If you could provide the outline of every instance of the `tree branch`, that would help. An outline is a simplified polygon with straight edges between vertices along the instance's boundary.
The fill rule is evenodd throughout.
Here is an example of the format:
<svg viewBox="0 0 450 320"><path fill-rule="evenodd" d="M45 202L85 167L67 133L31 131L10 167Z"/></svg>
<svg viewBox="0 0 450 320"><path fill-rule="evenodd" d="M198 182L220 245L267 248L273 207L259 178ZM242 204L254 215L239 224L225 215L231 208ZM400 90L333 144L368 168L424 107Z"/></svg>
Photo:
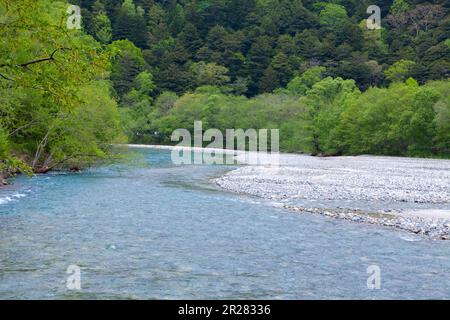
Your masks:
<svg viewBox="0 0 450 320"><path fill-rule="evenodd" d="M20 131L24 129L33 125L39 121L33 121L16 129L7 135L10 137L14 135Z"/></svg>
<svg viewBox="0 0 450 320"><path fill-rule="evenodd" d="M16 81L12 79L0 73L0 77L6 80L11 81Z"/></svg>
<svg viewBox="0 0 450 320"><path fill-rule="evenodd" d="M53 51L49 57L45 58L38 59L30 61L24 63L11 66L11 65L6 64L0 65L0 68L5 67L20 67L25 68L31 65L48 61L54 61L55 59L54 57L57 52L59 51L70 50L69 48L58 48ZM5 78L4 76L1 77ZM6 79L9 80L11 79Z"/></svg>
<svg viewBox="0 0 450 320"><path fill-rule="evenodd" d="M44 164L44 167L37 169L38 173L46 173L63 164L70 160L71 160L78 157L85 157L96 158L100 159L101 157L97 155L85 154L77 154L70 156L66 157L58 162L53 164L54 165L46 166Z"/></svg>

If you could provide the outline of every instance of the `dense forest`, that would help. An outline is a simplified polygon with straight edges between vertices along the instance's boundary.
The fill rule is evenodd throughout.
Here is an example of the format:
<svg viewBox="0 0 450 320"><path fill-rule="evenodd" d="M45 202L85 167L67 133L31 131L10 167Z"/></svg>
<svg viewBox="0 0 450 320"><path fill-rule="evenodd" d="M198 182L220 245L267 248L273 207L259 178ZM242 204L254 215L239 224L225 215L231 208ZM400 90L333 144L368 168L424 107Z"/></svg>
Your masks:
<svg viewBox="0 0 450 320"><path fill-rule="evenodd" d="M81 8L81 29L67 29L68 3L64 1L0 0L0 171L12 173L16 171L43 172L56 168L81 167L109 157L112 144L125 141L145 143L169 143L172 130L179 128L192 129L195 120L202 120L205 128L280 128L280 147L285 151L330 155L371 153L392 155L450 157L450 3L445 0L328 0L71 0ZM381 29L370 30L366 23L370 4L381 7Z"/></svg>
<svg viewBox="0 0 450 320"><path fill-rule="evenodd" d="M292 78L313 66L319 65L326 68L325 76L354 79L359 89L364 90L371 86L385 86L397 78L397 69L407 69L406 75L414 78L421 84L429 80L448 78L450 68L448 43L450 23L448 1L392 0L373 1L349 0L318 1L306 0L154 0L86 0L77 2L81 7L85 30L100 42L106 44L119 40L128 40L140 49L133 65L128 65L127 73L122 76L134 77L133 71L145 70L153 74L156 86L153 96L168 90L181 95L202 85L213 85L226 86L228 92L240 95L253 96L286 86ZM372 4L379 5L382 15L382 30L369 30L366 25L367 9ZM118 94L123 95L129 88L116 79L115 86Z"/></svg>

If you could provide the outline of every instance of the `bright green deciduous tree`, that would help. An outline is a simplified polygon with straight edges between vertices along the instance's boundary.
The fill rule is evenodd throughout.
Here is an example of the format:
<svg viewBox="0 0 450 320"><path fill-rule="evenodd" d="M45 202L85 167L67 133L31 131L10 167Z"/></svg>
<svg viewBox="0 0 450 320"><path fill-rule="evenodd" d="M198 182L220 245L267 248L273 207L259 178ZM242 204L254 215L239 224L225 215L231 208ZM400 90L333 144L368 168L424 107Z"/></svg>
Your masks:
<svg viewBox="0 0 450 320"><path fill-rule="evenodd" d="M393 14L400 14L406 12L411 8L406 0L394 0L390 8L390 13Z"/></svg>
<svg viewBox="0 0 450 320"><path fill-rule="evenodd" d="M228 75L228 68L218 65L214 63L206 63L202 61L194 64L191 67L195 82L197 86L210 85L216 86L214 85L220 86L225 85L231 81Z"/></svg>
<svg viewBox="0 0 450 320"><path fill-rule="evenodd" d="M342 6L337 4L329 3L323 3L324 8L320 11L319 16L319 21L321 26L327 30L333 32L341 32L343 27L349 22L349 20L346 9Z"/></svg>
<svg viewBox="0 0 450 320"><path fill-rule="evenodd" d="M311 68L307 70L301 75L295 77L291 80L287 86L287 91L291 94L300 96L305 95L308 90L312 88L313 85L321 80L326 69L325 67L317 66Z"/></svg>
<svg viewBox="0 0 450 320"><path fill-rule="evenodd" d="M434 144L437 129L435 120L436 114L435 105L439 100L439 95L429 86L420 87L415 80L410 79L405 83L394 83L388 88L370 88L347 106L341 116L342 120L339 126L342 141L345 148L345 153L356 154L364 153L397 155L398 156L428 156L433 154Z"/></svg>
<svg viewBox="0 0 450 320"><path fill-rule="evenodd" d="M0 0L0 22L2 30L0 41L0 105L1 125L8 135L9 147L3 154L0 163L4 165L9 163L9 172L14 171L13 165L21 170L25 168L14 156L20 157L36 172L42 172L71 165L81 165L94 162L108 155L112 144L120 135L120 126L108 120L118 115L114 101L109 96L109 85L100 83L108 76L109 66L109 53L103 50L100 44L80 30L68 28L66 23L69 17L67 13L68 4L64 1L37 0L10 1ZM110 127L106 132L97 131L103 122Z"/></svg>
<svg viewBox="0 0 450 320"><path fill-rule="evenodd" d="M387 79L392 82L401 82L405 81L408 77L412 76L414 67L415 67L416 63L412 61L406 60L400 60L395 63L384 72Z"/></svg>

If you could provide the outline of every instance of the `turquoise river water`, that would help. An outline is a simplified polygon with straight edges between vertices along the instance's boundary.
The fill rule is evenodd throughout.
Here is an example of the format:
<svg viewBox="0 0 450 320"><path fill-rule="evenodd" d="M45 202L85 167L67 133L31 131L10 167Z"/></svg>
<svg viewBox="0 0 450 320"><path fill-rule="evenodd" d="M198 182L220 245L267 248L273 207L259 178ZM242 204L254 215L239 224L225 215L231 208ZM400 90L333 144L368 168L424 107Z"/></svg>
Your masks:
<svg viewBox="0 0 450 320"><path fill-rule="evenodd" d="M322 299L337 299L450 298L450 241L431 241L398 231L307 214L292 213L276 207L270 202L218 190L210 180L234 168L229 166L175 166L171 164L169 151L138 149L145 160L145 166L125 164L107 166L78 173L55 173L32 178L20 177L10 186L0 189L0 299ZM67 267L75 264L81 268L81 290L72 291L66 287ZM367 267L377 264L381 271L381 290L369 290Z"/></svg>

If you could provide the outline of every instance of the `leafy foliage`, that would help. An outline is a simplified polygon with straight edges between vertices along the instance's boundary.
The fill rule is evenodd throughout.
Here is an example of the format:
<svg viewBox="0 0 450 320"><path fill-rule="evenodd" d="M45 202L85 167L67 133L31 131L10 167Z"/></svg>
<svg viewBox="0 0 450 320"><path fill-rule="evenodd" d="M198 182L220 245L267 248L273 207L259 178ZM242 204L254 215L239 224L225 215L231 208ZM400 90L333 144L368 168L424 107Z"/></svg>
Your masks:
<svg viewBox="0 0 450 320"><path fill-rule="evenodd" d="M0 165L3 171L45 172L54 168L88 165L109 154L111 143L121 138L121 128L116 102L110 98L110 83L101 79L107 78L109 67L109 52L105 50L91 37L78 30L67 30L66 23L68 16L66 12L68 6L66 2L44 0L36 1L26 0L13 2L0 0L0 23L2 30L0 41L0 116Z"/></svg>

